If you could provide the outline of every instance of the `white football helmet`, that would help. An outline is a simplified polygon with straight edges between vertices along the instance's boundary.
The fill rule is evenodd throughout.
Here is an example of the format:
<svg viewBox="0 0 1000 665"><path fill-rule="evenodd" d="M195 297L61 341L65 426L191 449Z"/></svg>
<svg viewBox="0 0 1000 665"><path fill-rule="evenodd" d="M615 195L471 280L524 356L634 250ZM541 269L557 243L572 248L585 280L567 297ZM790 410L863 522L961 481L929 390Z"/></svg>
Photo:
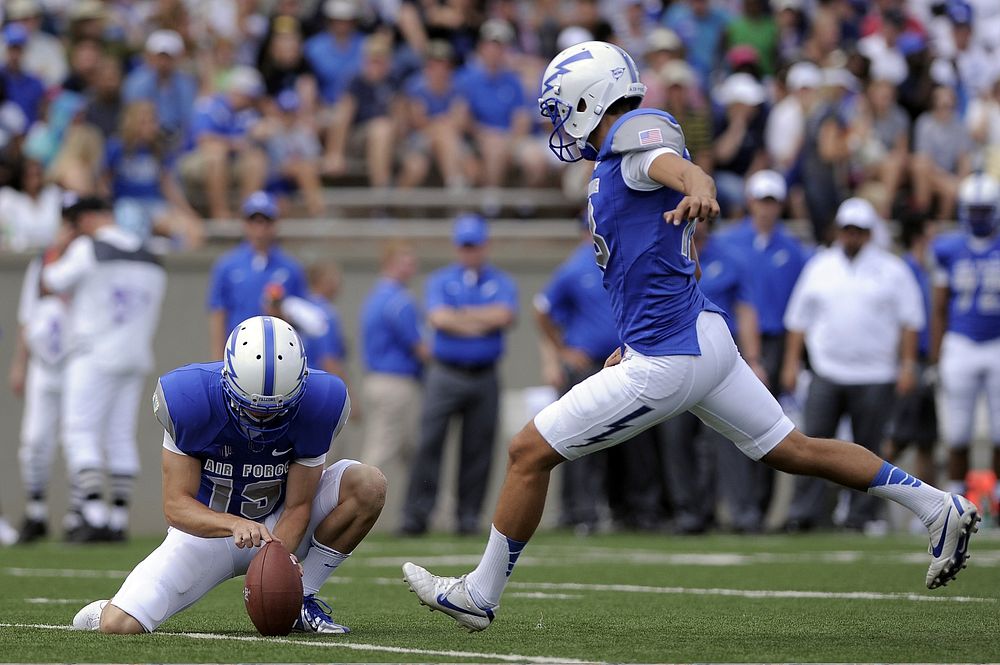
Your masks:
<svg viewBox="0 0 1000 665"><path fill-rule="evenodd" d="M302 340L290 324L276 317L256 316L242 322L232 331L227 341L222 371L222 388L227 398L229 410L253 443L273 441L286 430L304 394L308 372Z"/></svg>
<svg viewBox="0 0 1000 665"><path fill-rule="evenodd" d="M627 97L643 98L647 87L640 82L638 69L633 59L618 46L600 41L588 41L566 48L550 62L543 75L539 108L542 116L550 119L554 128L549 139L549 147L562 162L574 162L584 158L594 160L599 149L587 143L590 134L597 126L609 106L619 99Z"/></svg>
<svg viewBox="0 0 1000 665"><path fill-rule="evenodd" d="M998 211L1000 211L1000 184L990 176L980 173L975 173L964 178L959 185L958 198L958 215L960 223L973 235L979 237L990 237L998 228Z"/></svg>

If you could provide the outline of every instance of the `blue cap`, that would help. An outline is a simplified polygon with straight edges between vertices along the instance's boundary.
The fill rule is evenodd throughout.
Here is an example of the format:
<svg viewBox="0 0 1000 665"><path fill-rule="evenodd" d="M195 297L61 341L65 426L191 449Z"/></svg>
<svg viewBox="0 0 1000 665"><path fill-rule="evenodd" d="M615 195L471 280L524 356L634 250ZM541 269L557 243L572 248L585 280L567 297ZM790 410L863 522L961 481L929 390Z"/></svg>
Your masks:
<svg viewBox="0 0 1000 665"><path fill-rule="evenodd" d="M281 92L275 99L276 104L281 111L286 112L294 112L299 110L300 106L300 102L299 95L293 90L288 89Z"/></svg>
<svg viewBox="0 0 1000 665"><path fill-rule="evenodd" d="M28 41L30 36L28 31L25 26L19 23L10 23L3 27L3 39L8 46L24 46Z"/></svg>
<svg viewBox="0 0 1000 665"><path fill-rule="evenodd" d="M249 196L243 203L242 210L244 218L249 218L255 215L261 215L269 219L274 220L278 218L278 211L276 203L273 197L265 191L256 191Z"/></svg>
<svg viewBox="0 0 1000 665"><path fill-rule="evenodd" d="M453 228L453 243L457 246L479 246L485 243L488 238L488 229L486 220L481 216L473 214L467 214L459 217L455 220Z"/></svg>
<svg viewBox="0 0 1000 665"><path fill-rule="evenodd" d="M961 0L952 0L947 3L946 9L948 17L954 24L965 25L971 24L973 19L973 10L970 4Z"/></svg>

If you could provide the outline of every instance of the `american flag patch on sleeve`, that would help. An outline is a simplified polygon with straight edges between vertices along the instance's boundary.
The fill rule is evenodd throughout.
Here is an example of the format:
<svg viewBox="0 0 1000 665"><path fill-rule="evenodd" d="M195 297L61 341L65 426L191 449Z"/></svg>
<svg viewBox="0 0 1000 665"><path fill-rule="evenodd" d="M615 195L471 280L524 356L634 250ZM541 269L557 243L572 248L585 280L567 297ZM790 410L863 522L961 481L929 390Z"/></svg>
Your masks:
<svg viewBox="0 0 1000 665"><path fill-rule="evenodd" d="M663 143L662 134L660 128L651 128L638 132L639 144L641 146Z"/></svg>

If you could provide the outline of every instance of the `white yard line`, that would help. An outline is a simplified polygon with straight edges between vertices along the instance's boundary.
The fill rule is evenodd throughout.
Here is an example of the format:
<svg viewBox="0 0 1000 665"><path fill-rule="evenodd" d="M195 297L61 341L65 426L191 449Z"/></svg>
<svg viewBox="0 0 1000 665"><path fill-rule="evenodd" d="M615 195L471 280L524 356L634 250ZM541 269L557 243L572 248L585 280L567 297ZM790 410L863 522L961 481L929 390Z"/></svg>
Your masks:
<svg viewBox="0 0 1000 665"><path fill-rule="evenodd" d="M332 649L343 649L357 651L367 651L428 656L441 656L451 658L463 658L546 664L586 665L589 661L560 657L530 656L514 654L502 654L483 652L421 649L349 642L292 639L288 638L269 638L254 636L239 636L208 633L180 633L163 632L155 634L170 637L181 637L193 639L237 641L242 642L262 642L272 644L283 644ZM38 629L66 631L74 630L69 626L38 624L0 623L0 627L7 628Z"/></svg>
<svg viewBox="0 0 1000 665"><path fill-rule="evenodd" d="M108 578L123 579L128 575L129 571L85 569L59 569L39 568L5 567L0 570L4 574L16 577L46 577L69 578Z"/></svg>
<svg viewBox="0 0 1000 665"><path fill-rule="evenodd" d="M65 605L84 605L92 601L83 599L48 598L46 597L33 597L29 598L25 598L24 601L30 604L42 604Z"/></svg>

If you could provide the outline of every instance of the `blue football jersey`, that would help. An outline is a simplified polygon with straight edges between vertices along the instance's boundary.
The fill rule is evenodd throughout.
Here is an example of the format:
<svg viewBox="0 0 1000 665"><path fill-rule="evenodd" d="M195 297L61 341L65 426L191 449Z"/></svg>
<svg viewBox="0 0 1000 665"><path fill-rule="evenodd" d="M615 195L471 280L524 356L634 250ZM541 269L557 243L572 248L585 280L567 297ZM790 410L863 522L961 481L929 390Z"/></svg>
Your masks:
<svg viewBox="0 0 1000 665"><path fill-rule="evenodd" d="M948 287L951 293L948 311L948 330L961 334L975 341L987 341L1000 337L1000 236L985 240L975 239L964 233L952 233L940 237L934 242L933 251L936 265L935 284Z"/></svg>
<svg viewBox="0 0 1000 665"><path fill-rule="evenodd" d="M349 413L350 403L345 384L340 378L315 369L310 370L303 399L286 432L274 442L252 448L246 435L229 413L221 384L222 362L186 365L160 377L153 399L154 414L180 451L201 461L202 471L197 500L214 510L256 520L264 519L283 504L289 465L297 460L314 460L326 454Z"/></svg>
<svg viewBox="0 0 1000 665"><path fill-rule="evenodd" d="M695 262L690 255L694 222L679 226L665 223L663 213L674 209L683 197L682 193L663 187L645 191L634 190L625 183L621 169L623 156L628 153L666 147L689 159L680 126L668 113L651 109L641 109L624 114L612 127L599 153L588 191L588 209L598 263L604 270L603 283L609 295L621 339L626 344L645 355L700 355L695 321L702 310L722 312L703 295L695 279Z"/></svg>

